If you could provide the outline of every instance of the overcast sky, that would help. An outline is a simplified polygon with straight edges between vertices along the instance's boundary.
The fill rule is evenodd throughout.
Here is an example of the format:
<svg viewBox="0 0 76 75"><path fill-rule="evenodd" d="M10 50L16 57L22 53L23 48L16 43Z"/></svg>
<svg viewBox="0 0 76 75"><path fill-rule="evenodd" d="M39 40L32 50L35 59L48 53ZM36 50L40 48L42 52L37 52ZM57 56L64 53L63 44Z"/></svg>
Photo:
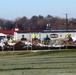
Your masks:
<svg viewBox="0 0 76 75"><path fill-rule="evenodd" d="M50 15L58 17L64 17L65 19L65 14L68 13L68 18L76 18L76 0L0 0L0 18L2 18L12 20L17 19L15 18L26 16L27 18L31 18L32 16L37 15L35 16L41 15L45 17L48 15Z"/></svg>

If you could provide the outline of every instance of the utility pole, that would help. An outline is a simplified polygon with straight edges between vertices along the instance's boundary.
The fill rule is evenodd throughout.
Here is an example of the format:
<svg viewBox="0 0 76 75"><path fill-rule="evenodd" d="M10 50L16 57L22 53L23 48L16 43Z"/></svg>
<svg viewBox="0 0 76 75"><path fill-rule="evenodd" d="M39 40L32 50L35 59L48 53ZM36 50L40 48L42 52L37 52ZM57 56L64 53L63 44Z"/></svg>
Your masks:
<svg viewBox="0 0 76 75"><path fill-rule="evenodd" d="M66 30L68 30L68 14L66 12L65 16L66 14Z"/></svg>

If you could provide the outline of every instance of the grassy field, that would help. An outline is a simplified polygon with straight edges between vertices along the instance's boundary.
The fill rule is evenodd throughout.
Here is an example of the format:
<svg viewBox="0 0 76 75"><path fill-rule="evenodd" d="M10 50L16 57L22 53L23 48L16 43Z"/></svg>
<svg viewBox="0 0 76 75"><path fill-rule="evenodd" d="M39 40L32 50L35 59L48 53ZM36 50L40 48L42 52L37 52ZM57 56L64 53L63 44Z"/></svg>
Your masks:
<svg viewBox="0 0 76 75"><path fill-rule="evenodd" d="M32 52L16 52L12 53L10 52L6 52L0 53L0 75L76 75L76 50L63 50L61 51L48 51Z"/></svg>

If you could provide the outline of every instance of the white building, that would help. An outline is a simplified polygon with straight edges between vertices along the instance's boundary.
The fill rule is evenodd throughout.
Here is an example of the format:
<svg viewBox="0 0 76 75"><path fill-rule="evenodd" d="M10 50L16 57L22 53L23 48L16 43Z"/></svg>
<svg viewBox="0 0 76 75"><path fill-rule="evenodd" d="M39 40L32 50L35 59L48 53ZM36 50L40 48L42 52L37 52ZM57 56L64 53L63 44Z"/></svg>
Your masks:
<svg viewBox="0 0 76 75"><path fill-rule="evenodd" d="M49 36L51 40L62 38L65 38L66 33L67 34L72 35L70 36L74 39L72 40L76 40L76 31L74 30L67 30L69 31L63 30L51 30L53 31L45 30L40 30L42 31L36 30L27 30L29 31L23 30L24 31L20 31L14 32L14 37L17 41L19 39L20 40L23 34L25 37L25 38L30 39L32 39L32 34L34 34L35 33L38 39L45 38L47 34Z"/></svg>

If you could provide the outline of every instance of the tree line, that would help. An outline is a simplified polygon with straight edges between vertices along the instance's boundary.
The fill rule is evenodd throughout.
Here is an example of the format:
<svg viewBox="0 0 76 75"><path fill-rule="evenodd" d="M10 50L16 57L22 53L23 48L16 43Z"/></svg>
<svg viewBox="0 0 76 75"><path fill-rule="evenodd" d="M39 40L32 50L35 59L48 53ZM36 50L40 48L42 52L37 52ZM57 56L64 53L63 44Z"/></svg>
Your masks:
<svg viewBox="0 0 76 75"><path fill-rule="evenodd" d="M64 30L68 29L71 30L75 30L76 28L76 18L70 18L68 19L64 18L56 17L49 15L48 15L45 17L41 15L37 16L33 15L35 16L32 16L29 20L28 18L24 16L20 18L18 18L13 21L2 19L0 17L0 30L14 30L16 22L18 23L19 30L47 30L45 29L50 30Z"/></svg>

